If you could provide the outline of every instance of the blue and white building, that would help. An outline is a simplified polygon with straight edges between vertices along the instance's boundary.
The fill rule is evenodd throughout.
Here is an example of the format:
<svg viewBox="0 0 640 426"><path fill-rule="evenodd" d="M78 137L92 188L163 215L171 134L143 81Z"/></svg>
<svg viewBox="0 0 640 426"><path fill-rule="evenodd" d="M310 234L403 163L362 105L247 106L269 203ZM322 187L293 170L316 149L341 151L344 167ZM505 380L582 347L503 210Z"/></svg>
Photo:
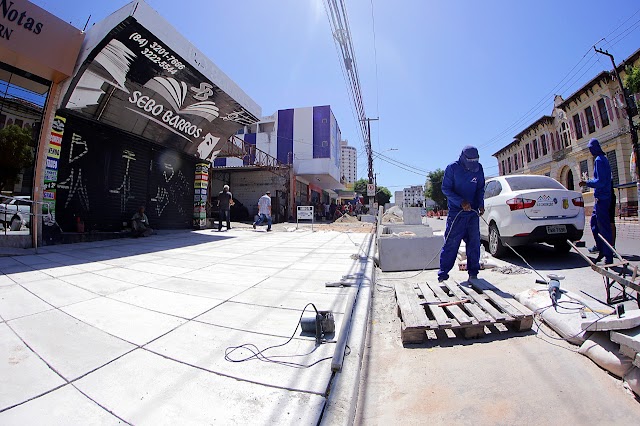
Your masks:
<svg viewBox="0 0 640 426"><path fill-rule="evenodd" d="M320 202L328 202L333 198L337 198L336 190L346 189L341 182L340 162L341 158L341 132L334 114L329 105L278 110L275 114L263 118L257 123L245 126L237 133L236 137L277 159L280 163L292 165L295 178L294 187L296 205L311 205ZM259 192L269 189L273 192L278 184L273 178L254 173L244 179L243 189L236 188L234 193L243 203L243 193L250 187L255 188L255 193L251 192L245 195L250 200L259 196ZM214 170L251 167L246 159L229 158L215 158L213 162ZM272 187L267 187L261 184L266 179ZM255 185L249 185L248 179L256 179Z"/></svg>

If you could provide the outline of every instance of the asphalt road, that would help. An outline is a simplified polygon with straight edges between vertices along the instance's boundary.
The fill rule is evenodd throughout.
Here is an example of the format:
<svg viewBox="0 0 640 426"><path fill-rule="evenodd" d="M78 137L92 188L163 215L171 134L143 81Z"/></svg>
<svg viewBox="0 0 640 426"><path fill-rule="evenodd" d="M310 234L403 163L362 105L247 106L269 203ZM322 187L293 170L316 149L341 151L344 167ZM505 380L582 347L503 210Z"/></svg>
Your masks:
<svg viewBox="0 0 640 426"><path fill-rule="evenodd" d="M610 375L587 358L576 353L577 347L560 340L555 340L534 332L515 332L504 329L495 329L480 339L466 340L452 334L436 336L419 345L403 345L400 339L400 321L397 316L393 287L400 279L410 282L436 282L436 270L421 272L383 273L378 270L355 424L369 425L410 424L636 424L640 415L640 401L624 387L621 380ZM599 299L605 298L603 281L576 252L559 257L550 246L538 245L517 249L530 265L543 275L554 273L565 275L562 287L574 292L584 291ZM481 271L480 276L503 291L513 294L532 288L545 288L535 283L536 274L505 275L494 271ZM640 252L640 240L631 238L632 234L620 235L617 245L621 253L635 260ZM497 263L524 266L524 262L513 253ZM459 282L466 280L466 273L455 270L450 275ZM430 219L429 223L436 230L444 228L444 222ZM594 243L588 231L585 236L586 248ZM628 309L638 309L634 302L627 302ZM547 333L555 334L545 326Z"/></svg>

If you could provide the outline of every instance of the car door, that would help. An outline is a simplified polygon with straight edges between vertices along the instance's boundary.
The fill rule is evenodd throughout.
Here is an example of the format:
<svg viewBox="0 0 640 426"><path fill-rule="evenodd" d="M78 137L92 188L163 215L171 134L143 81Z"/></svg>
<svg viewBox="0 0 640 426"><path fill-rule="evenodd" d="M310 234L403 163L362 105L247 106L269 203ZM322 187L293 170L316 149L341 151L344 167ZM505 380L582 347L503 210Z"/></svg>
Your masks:
<svg viewBox="0 0 640 426"><path fill-rule="evenodd" d="M485 184L484 201L485 209L485 213L484 218L488 217L488 213L492 203L492 199L494 195L496 185L496 181L489 181ZM481 217L480 222L480 234L482 239L488 239L488 225Z"/></svg>

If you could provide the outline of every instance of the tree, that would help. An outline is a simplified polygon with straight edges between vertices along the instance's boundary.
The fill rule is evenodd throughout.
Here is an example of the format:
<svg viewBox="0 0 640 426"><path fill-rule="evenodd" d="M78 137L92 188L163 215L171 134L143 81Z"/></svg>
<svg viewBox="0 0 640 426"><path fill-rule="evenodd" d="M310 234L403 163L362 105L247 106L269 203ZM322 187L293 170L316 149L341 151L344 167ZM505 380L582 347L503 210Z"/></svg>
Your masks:
<svg viewBox="0 0 640 426"><path fill-rule="evenodd" d="M627 75L625 79L624 84L631 94L640 93L640 68L636 67L630 67L632 66L626 68L626 73Z"/></svg>
<svg viewBox="0 0 640 426"><path fill-rule="evenodd" d="M31 131L20 127L16 125L11 125L0 130L0 190L13 186L22 170L31 165L33 160L32 145L33 140Z"/></svg>
<svg viewBox="0 0 640 426"><path fill-rule="evenodd" d="M445 196L442 192L442 183L444 175L444 171L441 169L436 169L435 171L429 172L427 176L426 189L426 193L427 197L434 201L440 209L447 209L447 200Z"/></svg>
<svg viewBox="0 0 640 426"><path fill-rule="evenodd" d="M363 178L358 180L354 183L354 192L355 192L361 195L366 196L367 190L367 186L369 182L368 179Z"/></svg>
<svg viewBox="0 0 640 426"><path fill-rule="evenodd" d="M383 206L387 203L389 203L392 196L391 191L387 188L383 186L381 186L377 188L376 199L379 205Z"/></svg>

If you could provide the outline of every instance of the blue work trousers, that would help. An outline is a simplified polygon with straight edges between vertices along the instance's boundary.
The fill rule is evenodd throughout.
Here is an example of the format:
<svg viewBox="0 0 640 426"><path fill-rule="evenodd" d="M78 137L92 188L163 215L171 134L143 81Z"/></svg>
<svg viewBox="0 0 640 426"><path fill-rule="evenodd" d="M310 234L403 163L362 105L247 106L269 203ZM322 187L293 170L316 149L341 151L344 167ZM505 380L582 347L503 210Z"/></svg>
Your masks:
<svg viewBox="0 0 640 426"><path fill-rule="evenodd" d="M254 224L256 226L260 225L260 224L266 220L268 225L267 230L270 230L272 225L272 219L270 215L263 214L259 214L258 217L258 218Z"/></svg>
<svg viewBox="0 0 640 426"><path fill-rule="evenodd" d="M613 239L612 230L610 222L611 219L609 210L611 201L610 199L596 199L591 219L591 228L599 253L604 257L607 264L613 263L613 252L598 236L599 233L608 243L613 245Z"/></svg>
<svg viewBox="0 0 640 426"><path fill-rule="evenodd" d="M477 275L480 268L480 245L479 216L475 211L467 212L463 211L458 214L450 214L447 219L445 234L445 241L440 254L440 268L438 272L438 280L445 280L449 278L448 272L453 268L461 242L464 241L466 245L467 265L469 276Z"/></svg>

